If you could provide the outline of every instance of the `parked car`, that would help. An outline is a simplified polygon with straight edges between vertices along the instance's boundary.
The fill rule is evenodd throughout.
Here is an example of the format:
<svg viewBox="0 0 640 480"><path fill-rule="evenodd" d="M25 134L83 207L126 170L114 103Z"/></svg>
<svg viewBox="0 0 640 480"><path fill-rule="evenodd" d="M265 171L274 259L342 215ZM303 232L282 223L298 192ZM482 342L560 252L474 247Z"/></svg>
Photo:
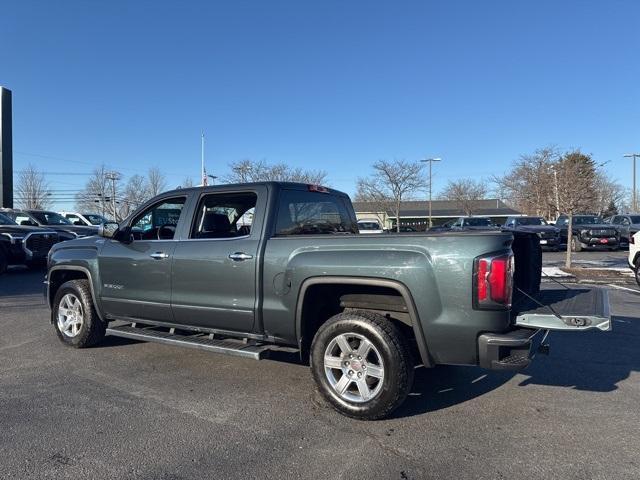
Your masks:
<svg viewBox="0 0 640 480"><path fill-rule="evenodd" d="M572 236L571 249L578 252L587 248L617 250L620 242L620 235L618 231L614 226L606 224L599 216L593 215L573 215L572 224ZM556 225L560 230L561 242L566 245L568 240L568 223L569 217L566 215L560 215L556 221Z"/></svg>
<svg viewBox="0 0 640 480"><path fill-rule="evenodd" d="M59 240L58 235L55 231L36 227L24 226L17 225L10 217L0 213L0 274L4 273L9 265L26 265L30 267L43 265L51 246Z"/></svg>
<svg viewBox="0 0 640 480"><path fill-rule="evenodd" d="M2 212L20 225L45 227L58 232L61 239L65 240L93 235L97 235L98 227L93 227L73 225L70 221L53 211L37 210L3 209Z"/></svg>
<svg viewBox="0 0 640 480"><path fill-rule="evenodd" d="M637 284L640 286L640 232L637 232L630 237L628 259L628 263L630 268L634 271Z"/></svg>
<svg viewBox="0 0 640 480"><path fill-rule="evenodd" d="M68 220L74 225L87 226L97 226L108 221L109 220L102 215L91 213L67 212L63 211L58 213L64 217Z"/></svg>
<svg viewBox="0 0 640 480"><path fill-rule="evenodd" d="M489 217L484 217L467 216L463 217L459 217L451 226L451 230L497 230L499 227L493 224L493 223Z"/></svg>
<svg viewBox="0 0 640 480"><path fill-rule="evenodd" d="M316 386L329 404L345 415L362 419L384 418L401 404L411 391L415 366L432 367L439 364L474 365L497 370L526 368L546 330L610 330L607 291L595 288L540 290L540 246L535 235L524 232L480 231L429 233L410 235L360 235L350 197L336 190L305 184L267 182L242 185L225 185L174 190L151 199L120 224L108 223L100 226L101 237L80 238L55 245L49 257L46 299L52 309L51 320L58 338L68 346L80 348L98 344L106 334L259 359L272 350L296 352L308 360ZM240 231L237 221L250 209L256 211L249 231ZM137 240L131 233L137 227L145 233Z"/></svg>
<svg viewBox="0 0 640 480"><path fill-rule="evenodd" d="M440 225L435 225L431 226L428 230L430 232L434 232L447 231L451 230L452 226L455 222L456 220L454 219Z"/></svg>
<svg viewBox="0 0 640 480"><path fill-rule="evenodd" d="M605 223L615 226L620 233L620 242L621 246L629 246L631 239L636 232L640 231L640 215L628 214L624 215L615 215L605 220Z"/></svg>
<svg viewBox="0 0 640 480"><path fill-rule="evenodd" d="M505 222L504 227L510 230L517 230L535 233L539 238L540 244L542 248L548 248L557 251L561 242L560 241L560 229L553 226L549 225L545 219L541 217L531 216L517 216L512 217L508 217Z"/></svg>
<svg viewBox="0 0 640 480"><path fill-rule="evenodd" d="M357 221L358 230L362 234L378 234L383 233L383 229L381 226L379 221L375 219L361 219Z"/></svg>

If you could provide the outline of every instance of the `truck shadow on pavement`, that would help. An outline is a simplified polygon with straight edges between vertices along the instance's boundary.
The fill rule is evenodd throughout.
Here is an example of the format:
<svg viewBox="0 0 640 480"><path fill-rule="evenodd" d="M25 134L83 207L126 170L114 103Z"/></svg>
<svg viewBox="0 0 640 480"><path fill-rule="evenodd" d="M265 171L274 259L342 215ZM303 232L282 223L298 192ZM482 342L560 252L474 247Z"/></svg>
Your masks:
<svg viewBox="0 0 640 480"><path fill-rule="evenodd" d="M478 367L442 366L431 369L417 368L413 390L404 405L392 415L397 418L418 415L450 407L478 397L500 387L515 378L519 387L534 385L561 387L592 392L609 392L618 389L618 383L628 378L632 371L640 371L640 319L634 317L613 316L613 330L609 332L592 331L586 332L552 332L548 339L551 346L550 356L537 355L528 368L520 372L505 372L484 370Z"/></svg>
<svg viewBox="0 0 640 480"><path fill-rule="evenodd" d="M46 272L44 268L40 268L29 269L21 267L11 267L8 271L0 276L0 297L31 295L38 294L42 296L44 292L44 285L43 283Z"/></svg>

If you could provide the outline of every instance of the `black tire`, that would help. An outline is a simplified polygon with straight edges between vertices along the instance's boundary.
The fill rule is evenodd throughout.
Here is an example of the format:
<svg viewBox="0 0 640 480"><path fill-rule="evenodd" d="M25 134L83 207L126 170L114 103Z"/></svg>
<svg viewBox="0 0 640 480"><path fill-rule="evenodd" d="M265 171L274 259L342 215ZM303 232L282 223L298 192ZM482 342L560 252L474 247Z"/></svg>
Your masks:
<svg viewBox="0 0 640 480"><path fill-rule="evenodd" d="M66 345L77 348L84 348L93 346L101 342L105 335L106 326L99 317L94 306L88 280L71 280L64 283L57 291L54 299L52 311L52 322L59 339ZM80 310L82 313L82 323L76 335L70 336L62 332L58 316L63 298L69 294L73 296L80 302Z"/></svg>
<svg viewBox="0 0 640 480"><path fill-rule="evenodd" d="M8 267L8 261L7 256L3 248L0 245L0 275L5 273L7 271Z"/></svg>
<svg viewBox="0 0 640 480"><path fill-rule="evenodd" d="M575 237L573 237L571 243L571 250L574 252L581 252L583 249L581 242L577 241Z"/></svg>
<svg viewBox="0 0 640 480"><path fill-rule="evenodd" d="M346 416L358 419L371 420L384 418L402 404L412 388L414 375L414 363L410 349L403 335L392 322L375 313L363 311L356 311L336 314L320 327L312 342L310 360L312 375L321 394L334 409ZM366 338L375 348L374 356L380 354L384 372L383 378L374 387L378 392L370 400L357 402L343 398L332 386L325 370L325 353L333 340L344 334L354 334ZM358 390L354 379L349 387ZM340 368L331 372L340 372ZM365 380L370 377L365 373Z"/></svg>
<svg viewBox="0 0 640 480"><path fill-rule="evenodd" d="M635 266L634 271L635 275L635 279L639 287L640 285L640 257L635 260Z"/></svg>

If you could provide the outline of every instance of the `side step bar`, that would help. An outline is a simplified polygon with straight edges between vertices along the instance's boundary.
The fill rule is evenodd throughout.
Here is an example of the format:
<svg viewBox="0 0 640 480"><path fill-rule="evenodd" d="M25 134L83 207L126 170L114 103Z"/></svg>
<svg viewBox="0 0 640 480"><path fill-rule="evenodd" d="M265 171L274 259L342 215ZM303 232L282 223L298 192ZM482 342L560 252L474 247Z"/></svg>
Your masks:
<svg viewBox="0 0 640 480"><path fill-rule="evenodd" d="M137 327L133 324L114 326L106 329L106 334L109 335L150 342L154 342L177 346L189 347L219 353L244 357L259 360L265 357L269 350L273 349L274 345L257 345L243 342L242 340L213 338L213 335L209 335L200 333L183 335L176 332L172 329L168 331L159 329L149 326L145 328Z"/></svg>

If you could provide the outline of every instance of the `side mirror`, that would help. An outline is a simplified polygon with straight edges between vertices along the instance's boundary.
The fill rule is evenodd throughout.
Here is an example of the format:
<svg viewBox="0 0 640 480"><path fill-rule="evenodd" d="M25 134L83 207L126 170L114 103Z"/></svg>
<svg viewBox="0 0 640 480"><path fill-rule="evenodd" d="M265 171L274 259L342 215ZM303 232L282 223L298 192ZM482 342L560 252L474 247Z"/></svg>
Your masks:
<svg viewBox="0 0 640 480"><path fill-rule="evenodd" d="M105 238L113 238L117 232L119 228L119 224L115 222L108 221L103 223L98 226L98 235Z"/></svg>

